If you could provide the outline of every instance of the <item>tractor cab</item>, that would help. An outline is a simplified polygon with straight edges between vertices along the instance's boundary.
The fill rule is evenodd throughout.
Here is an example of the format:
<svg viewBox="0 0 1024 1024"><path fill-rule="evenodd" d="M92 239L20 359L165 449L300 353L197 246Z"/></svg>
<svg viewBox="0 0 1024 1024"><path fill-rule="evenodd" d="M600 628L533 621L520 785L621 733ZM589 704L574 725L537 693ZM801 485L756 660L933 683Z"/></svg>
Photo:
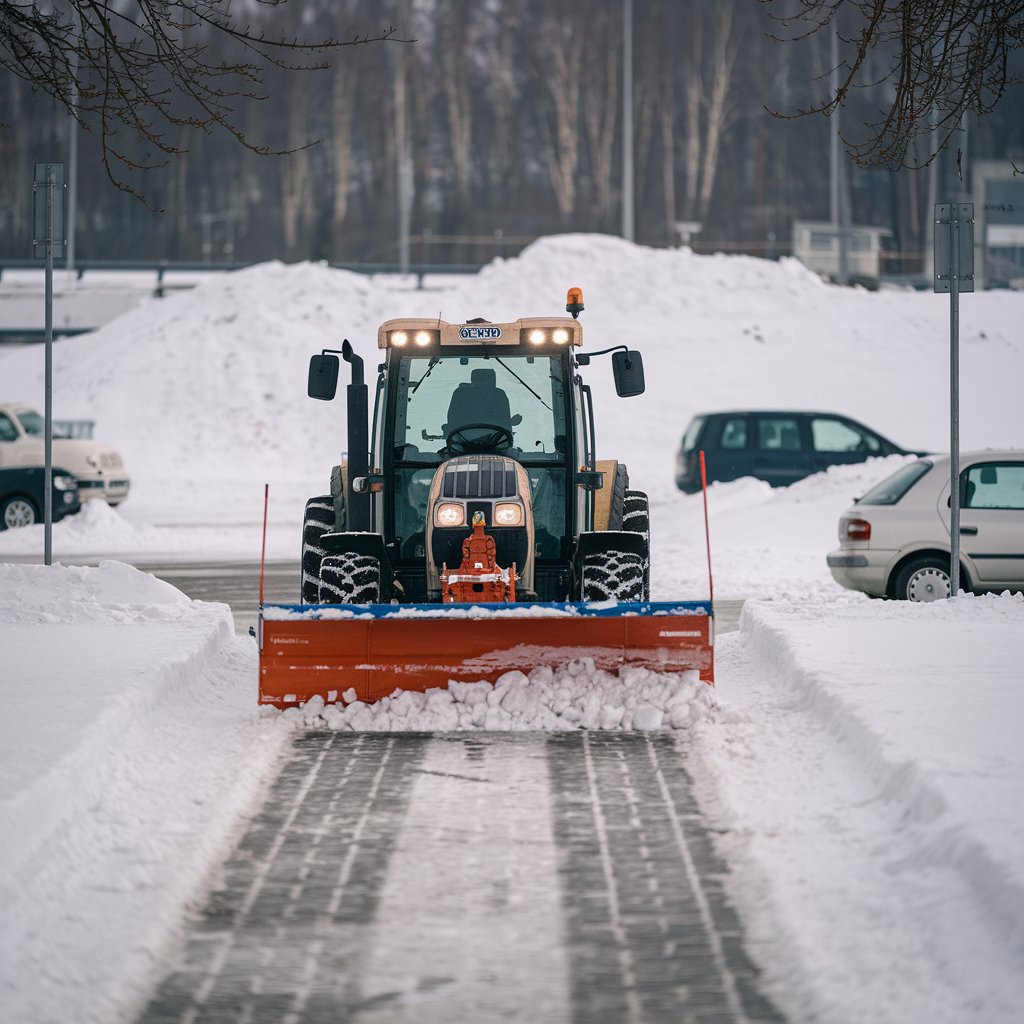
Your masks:
<svg viewBox="0 0 1024 1024"><path fill-rule="evenodd" d="M435 319L392 319L379 326L377 342L384 359L379 365L371 428L364 447L371 454L364 470L355 465L360 425L367 416L349 391L349 448L354 460L340 471L335 502L350 507L345 525L337 521L335 529L363 529L380 537L401 596L412 601L441 601L444 566L459 565L461 546L471 533L474 516L482 516L501 565L517 564L521 579L519 591L528 600L564 600L570 592L571 563L579 534L594 530L595 496L608 483L596 463L591 396L578 371L589 359L582 355L581 295L575 289L566 308L572 317L523 318L506 324L477 319L456 325ZM621 346L611 360L620 395L639 394L644 389L641 356ZM319 398L315 381L326 372L336 387L338 363L324 372L325 355L312 357L309 393ZM352 525L353 503L365 502L365 523ZM345 360L357 360L346 343ZM361 378L361 361L352 371Z"/></svg>

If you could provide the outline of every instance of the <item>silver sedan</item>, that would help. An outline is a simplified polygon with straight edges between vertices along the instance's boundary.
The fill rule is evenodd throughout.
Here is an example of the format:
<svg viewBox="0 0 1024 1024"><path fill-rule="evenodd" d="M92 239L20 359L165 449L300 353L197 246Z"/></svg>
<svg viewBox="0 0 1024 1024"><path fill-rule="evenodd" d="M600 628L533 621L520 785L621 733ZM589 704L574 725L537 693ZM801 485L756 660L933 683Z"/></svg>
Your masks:
<svg viewBox="0 0 1024 1024"><path fill-rule="evenodd" d="M950 457L931 456L908 463L857 500L839 519L839 548L826 556L833 576L842 586L874 596L926 602L950 596ZM987 450L960 454L960 588L977 593L1024 590L1024 450Z"/></svg>

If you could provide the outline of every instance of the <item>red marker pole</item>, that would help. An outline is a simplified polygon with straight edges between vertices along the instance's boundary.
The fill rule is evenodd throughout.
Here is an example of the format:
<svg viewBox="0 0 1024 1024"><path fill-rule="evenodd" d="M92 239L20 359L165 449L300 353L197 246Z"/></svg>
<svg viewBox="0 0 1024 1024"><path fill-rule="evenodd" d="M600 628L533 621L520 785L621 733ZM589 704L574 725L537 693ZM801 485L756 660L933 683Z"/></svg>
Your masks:
<svg viewBox="0 0 1024 1024"><path fill-rule="evenodd" d="M701 480L704 508L707 558L709 577L709 593L710 599L713 605L713 578L711 560L709 527L707 497L707 488L705 458L705 454L702 449L699 454Z"/></svg>
<svg viewBox="0 0 1024 1024"><path fill-rule="evenodd" d="M261 609L264 602L264 575L266 540L267 518L269 494L269 482L265 486L265 492L262 539L259 593L259 602Z"/></svg>

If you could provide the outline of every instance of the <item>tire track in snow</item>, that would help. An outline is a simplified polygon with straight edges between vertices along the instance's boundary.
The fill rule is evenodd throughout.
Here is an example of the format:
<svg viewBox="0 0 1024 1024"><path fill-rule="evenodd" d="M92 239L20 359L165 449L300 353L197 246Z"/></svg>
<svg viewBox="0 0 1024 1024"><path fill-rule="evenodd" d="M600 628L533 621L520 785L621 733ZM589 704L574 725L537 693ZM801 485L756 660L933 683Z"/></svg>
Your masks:
<svg viewBox="0 0 1024 1024"><path fill-rule="evenodd" d="M295 752L223 871L223 879L194 923L180 958L143 1013L141 1024L271 1021L304 1024L342 1019L368 1024L475 1024L492 1020L594 1024L760 1024L782 1020L757 990L757 975L744 950L738 920L723 891L724 864L717 858L671 735L573 732L565 734L310 734L295 741Z"/></svg>

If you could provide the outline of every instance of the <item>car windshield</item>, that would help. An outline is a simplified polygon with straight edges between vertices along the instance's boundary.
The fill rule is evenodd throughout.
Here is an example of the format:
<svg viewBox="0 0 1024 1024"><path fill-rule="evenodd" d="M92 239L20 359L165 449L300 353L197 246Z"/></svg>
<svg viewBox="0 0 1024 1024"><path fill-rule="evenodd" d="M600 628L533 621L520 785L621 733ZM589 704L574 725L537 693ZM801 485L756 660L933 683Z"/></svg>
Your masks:
<svg viewBox="0 0 1024 1024"><path fill-rule="evenodd" d="M929 460L919 460L904 467L868 491L859 501L859 505L894 505L900 501L916 482L932 469L933 465Z"/></svg>
<svg viewBox="0 0 1024 1024"><path fill-rule="evenodd" d="M17 418L21 424L26 434L33 436L40 437L44 436L45 428L45 422L43 417L38 413L32 410L16 413Z"/></svg>

